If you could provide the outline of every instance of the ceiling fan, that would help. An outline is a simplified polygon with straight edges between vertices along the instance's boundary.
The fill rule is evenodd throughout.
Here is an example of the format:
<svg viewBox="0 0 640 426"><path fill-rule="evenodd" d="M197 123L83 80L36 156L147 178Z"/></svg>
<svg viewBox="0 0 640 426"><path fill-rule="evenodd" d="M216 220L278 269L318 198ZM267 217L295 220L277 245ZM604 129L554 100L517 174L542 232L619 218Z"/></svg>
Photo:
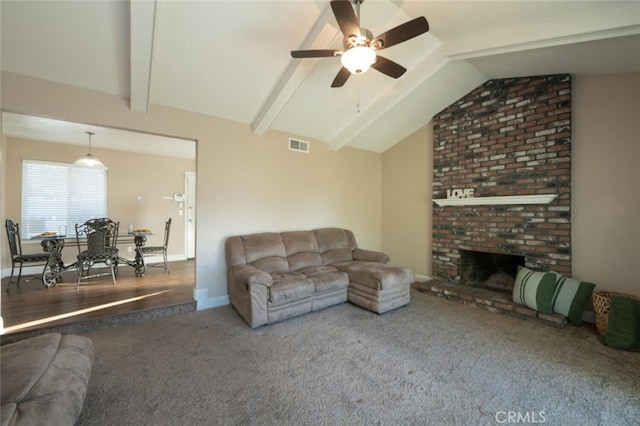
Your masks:
<svg viewBox="0 0 640 426"><path fill-rule="evenodd" d="M429 26L425 17L415 18L374 37L370 30L360 27L360 5L365 0L353 0L356 10L352 6L350 0L336 0L329 2L340 29L344 36L344 50L324 49L301 50L291 51L292 58L316 58L341 56L342 67L332 82L331 87L342 87L351 74L361 74L367 71L370 67L391 77L398 78L406 72L406 68L376 53L381 50L403 42L429 31Z"/></svg>

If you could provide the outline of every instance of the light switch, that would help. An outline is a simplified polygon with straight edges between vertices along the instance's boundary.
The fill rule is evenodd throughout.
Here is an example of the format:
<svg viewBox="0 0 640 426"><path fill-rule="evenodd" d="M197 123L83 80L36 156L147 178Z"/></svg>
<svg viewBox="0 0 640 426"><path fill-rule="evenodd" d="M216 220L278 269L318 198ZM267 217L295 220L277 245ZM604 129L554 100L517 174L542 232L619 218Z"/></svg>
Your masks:
<svg viewBox="0 0 640 426"><path fill-rule="evenodd" d="M136 200L137 202L141 202L142 200L142 196L138 195L137 197L136 195Z"/></svg>

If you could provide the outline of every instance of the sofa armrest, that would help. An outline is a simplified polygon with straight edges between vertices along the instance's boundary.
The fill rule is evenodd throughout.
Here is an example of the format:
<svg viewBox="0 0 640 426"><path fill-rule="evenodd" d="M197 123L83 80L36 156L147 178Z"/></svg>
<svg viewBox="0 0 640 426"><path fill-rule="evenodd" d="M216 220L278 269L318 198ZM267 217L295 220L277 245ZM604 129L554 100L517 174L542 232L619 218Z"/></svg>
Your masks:
<svg viewBox="0 0 640 426"><path fill-rule="evenodd" d="M256 284L260 284L270 288L273 283L271 276L267 273L247 265L231 267L229 274L232 282L239 283L243 283L247 285Z"/></svg>
<svg viewBox="0 0 640 426"><path fill-rule="evenodd" d="M367 261L385 263L389 262L390 259L388 255L382 252L356 248L353 252L353 259L359 261Z"/></svg>
<svg viewBox="0 0 640 426"><path fill-rule="evenodd" d="M268 323L267 307L268 305L269 289L272 285L273 281L270 274L248 265L238 265L230 268L228 274L228 284L229 298L231 303L241 316L250 326L254 328Z"/></svg>

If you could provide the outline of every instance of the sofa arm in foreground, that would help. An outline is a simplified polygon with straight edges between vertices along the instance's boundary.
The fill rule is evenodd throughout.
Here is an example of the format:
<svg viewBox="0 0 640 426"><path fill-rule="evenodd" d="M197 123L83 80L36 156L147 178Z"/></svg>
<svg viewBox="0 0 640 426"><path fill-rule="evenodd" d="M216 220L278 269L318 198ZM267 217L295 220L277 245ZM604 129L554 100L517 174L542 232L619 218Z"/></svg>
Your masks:
<svg viewBox="0 0 640 426"><path fill-rule="evenodd" d="M38 336L2 346L0 350L2 379L1 398L1 425L57 425L73 425L79 417L86 395L94 357L92 341L82 336L51 333Z"/></svg>

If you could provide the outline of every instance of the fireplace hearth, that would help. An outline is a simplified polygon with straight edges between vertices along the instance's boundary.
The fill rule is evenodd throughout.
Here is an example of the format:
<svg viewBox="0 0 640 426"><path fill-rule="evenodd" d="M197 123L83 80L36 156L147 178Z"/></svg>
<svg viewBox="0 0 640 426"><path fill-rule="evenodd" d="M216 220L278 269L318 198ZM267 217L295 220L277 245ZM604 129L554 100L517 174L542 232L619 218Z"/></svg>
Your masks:
<svg viewBox="0 0 640 426"><path fill-rule="evenodd" d="M465 285L486 288L501 291L512 292L518 267L526 265L524 256L493 253L460 249L460 253L458 267L458 273L461 285Z"/></svg>

